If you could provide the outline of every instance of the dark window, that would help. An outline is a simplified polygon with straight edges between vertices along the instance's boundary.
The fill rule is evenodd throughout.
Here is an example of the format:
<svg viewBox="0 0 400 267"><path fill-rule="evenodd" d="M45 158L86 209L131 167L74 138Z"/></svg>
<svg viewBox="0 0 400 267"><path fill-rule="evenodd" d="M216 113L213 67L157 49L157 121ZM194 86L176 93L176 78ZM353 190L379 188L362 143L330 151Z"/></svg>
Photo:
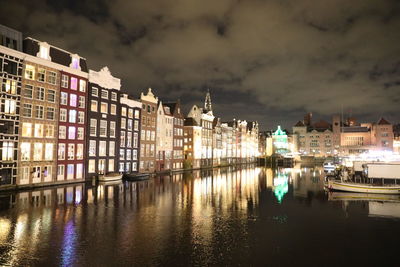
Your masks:
<svg viewBox="0 0 400 267"><path fill-rule="evenodd" d="M17 75L17 63L9 60L7 59L5 59L4 62L4 71L8 73L13 75Z"/></svg>
<svg viewBox="0 0 400 267"><path fill-rule="evenodd" d="M2 133L9 134L14 134L14 122L10 121L6 121L0 124L0 129Z"/></svg>

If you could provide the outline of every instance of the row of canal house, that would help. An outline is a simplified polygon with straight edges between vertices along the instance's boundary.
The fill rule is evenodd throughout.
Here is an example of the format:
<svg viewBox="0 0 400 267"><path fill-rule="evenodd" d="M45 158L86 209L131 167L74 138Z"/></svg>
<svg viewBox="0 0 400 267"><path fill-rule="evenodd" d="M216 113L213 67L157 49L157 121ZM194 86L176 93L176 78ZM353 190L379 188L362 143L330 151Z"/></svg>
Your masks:
<svg viewBox="0 0 400 267"><path fill-rule="evenodd" d="M130 96L121 89L121 79L113 77L107 66L98 71L89 70L85 59L78 55L53 46L47 43L30 38L23 39L21 33L0 25L1 40L0 51L0 99L1 103L0 116L0 189L6 188L67 183L83 181L97 175L111 172L128 173L150 173L201 167L206 167L252 161L256 155L253 145L257 142L258 124L242 121L222 122L213 115L210 92L207 93L204 108L193 106L186 119L182 111L180 101L170 102L163 102L155 96L150 88L137 99Z"/></svg>

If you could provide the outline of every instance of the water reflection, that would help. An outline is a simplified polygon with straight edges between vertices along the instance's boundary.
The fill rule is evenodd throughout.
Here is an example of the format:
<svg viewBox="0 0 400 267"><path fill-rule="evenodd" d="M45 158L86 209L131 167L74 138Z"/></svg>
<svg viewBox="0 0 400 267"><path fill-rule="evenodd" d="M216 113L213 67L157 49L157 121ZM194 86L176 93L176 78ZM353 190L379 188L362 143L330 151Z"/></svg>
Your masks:
<svg viewBox="0 0 400 267"><path fill-rule="evenodd" d="M400 199L376 200L370 195L356 201L348 195L328 194L323 191L324 172L319 167L301 167L274 169L249 166L196 171L156 177L147 181L103 183L96 185L80 184L0 195L0 265L60 265L64 266L79 265L112 265L116 263L123 265L170 265L196 265L243 264L265 262L265 248L269 248L271 262L275 259L273 255L281 253L289 236L298 235L299 227L307 227L308 223L314 221L324 225L334 224L344 216L347 218L353 214L364 214L366 219L376 216L387 218L400 217ZM302 241L303 236L298 238L299 246Z"/></svg>

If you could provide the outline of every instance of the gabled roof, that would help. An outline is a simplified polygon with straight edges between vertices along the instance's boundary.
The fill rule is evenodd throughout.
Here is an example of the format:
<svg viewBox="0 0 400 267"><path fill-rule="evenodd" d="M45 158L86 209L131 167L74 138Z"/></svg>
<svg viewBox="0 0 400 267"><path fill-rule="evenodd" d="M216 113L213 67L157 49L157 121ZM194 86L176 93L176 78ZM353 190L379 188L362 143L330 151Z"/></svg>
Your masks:
<svg viewBox="0 0 400 267"><path fill-rule="evenodd" d="M391 123L390 123L386 120L383 118L382 118L378 121L378 125L391 125Z"/></svg>
<svg viewBox="0 0 400 267"><path fill-rule="evenodd" d="M305 126L303 122L302 121L298 121L294 126L295 127L304 127Z"/></svg>
<svg viewBox="0 0 400 267"><path fill-rule="evenodd" d="M198 126L197 122L192 118L190 117L186 118L185 118L184 122L184 126Z"/></svg>
<svg viewBox="0 0 400 267"><path fill-rule="evenodd" d="M174 114L175 113L175 109L177 106L177 102L167 102L162 104L165 104L163 105L169 107L169 108L171 112L171 114Z"/></svg>

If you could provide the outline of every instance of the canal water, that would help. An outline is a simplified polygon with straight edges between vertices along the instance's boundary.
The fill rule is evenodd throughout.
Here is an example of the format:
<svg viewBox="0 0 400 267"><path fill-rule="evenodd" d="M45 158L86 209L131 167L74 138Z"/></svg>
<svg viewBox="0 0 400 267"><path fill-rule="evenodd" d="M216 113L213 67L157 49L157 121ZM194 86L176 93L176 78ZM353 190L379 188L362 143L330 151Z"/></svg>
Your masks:
<svg viewBox="0 0 400 267"><path fill-rule="evenodd" d="M323 188L324 172L320 167L297 167L288 169L273 169L251 166L237 168L228 168L191 172L158 177L147 181L92 185L88 184L78 184L14 193L0 193L0 266L147 266L151 265L174 266L247 266L251 265L286 266L369 265L374 266L398 266L398 258L400 231L400 200L394 196L378 196L337 193L326 193Z"/></svg>

